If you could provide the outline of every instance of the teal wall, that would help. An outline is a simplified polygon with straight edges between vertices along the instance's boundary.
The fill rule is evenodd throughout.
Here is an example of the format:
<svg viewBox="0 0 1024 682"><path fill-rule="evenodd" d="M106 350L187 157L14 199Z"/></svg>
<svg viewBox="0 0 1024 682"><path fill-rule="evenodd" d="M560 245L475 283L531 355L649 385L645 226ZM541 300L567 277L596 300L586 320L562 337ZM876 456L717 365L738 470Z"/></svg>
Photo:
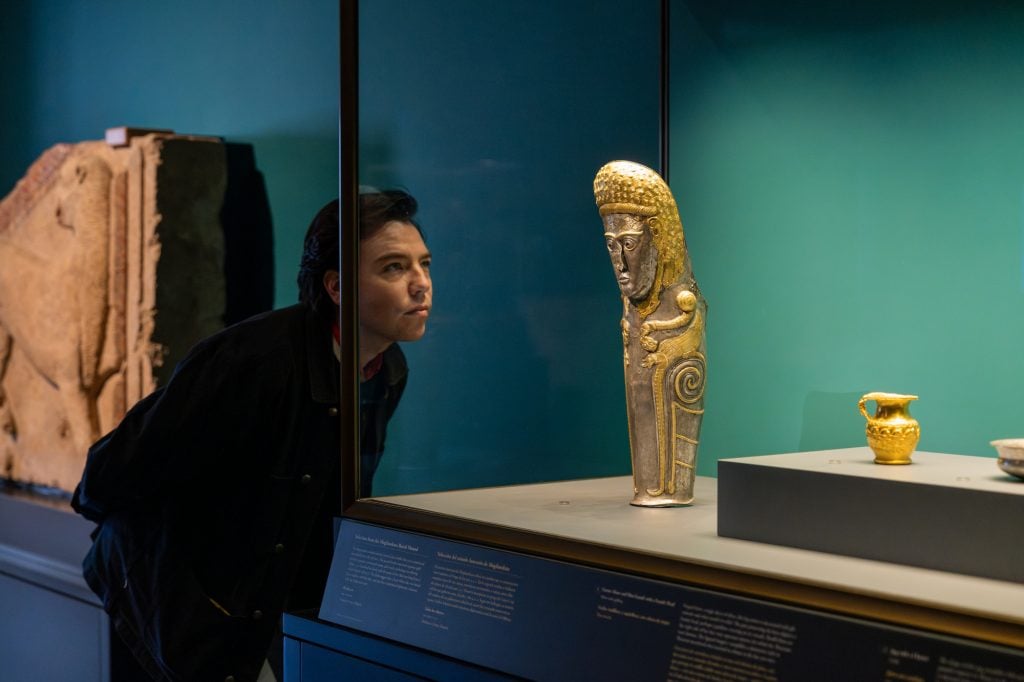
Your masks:
<svg viewBox="0 0 1024 682"><path fill-rule="evenodd" d="M987 441L1024 434L1024 6L1006 2L714 3L672 3L671 183L679 202L698 279L710 303L708 327L709 384L699 473L712 475L716 458L863 445L863 419L856 410L857 397L870 389L919 394L911 410L923 427L919 450L995 456Z"/></svg>
<svg viewBox="0 0 1024 682"><path fill-rule="evenodd" d="M316 209L337 195L338 0L296 0L292 1L186 0L156 3L121 0L8 0L4 5L0 35L0 195L6 194L38 155L54 143L103 138L105 128L120 125L174 129L178 133L213 135L254 146L257 163L265 177L275 228L275 305L279 307L296 301L295 275L304 231Z"/></svg>

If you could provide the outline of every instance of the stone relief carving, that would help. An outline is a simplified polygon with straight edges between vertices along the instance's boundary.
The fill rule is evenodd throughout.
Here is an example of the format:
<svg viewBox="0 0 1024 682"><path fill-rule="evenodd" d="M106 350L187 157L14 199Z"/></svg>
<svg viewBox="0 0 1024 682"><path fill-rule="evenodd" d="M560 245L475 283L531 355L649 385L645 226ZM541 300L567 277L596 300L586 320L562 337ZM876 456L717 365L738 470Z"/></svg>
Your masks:
<svg viewBox="0 0 1024 682"><path fill-rule="evenodd" d="M71 491L80 476L88 446L118 422L131 405L157 387L161 365L172 365L193 341L220 328L224 309L223 240L220 218L226 180L224 145L220 140L160 133L129 137L117 148L101 141L56 145L44 153L0 204L0 477Z"/></svg>

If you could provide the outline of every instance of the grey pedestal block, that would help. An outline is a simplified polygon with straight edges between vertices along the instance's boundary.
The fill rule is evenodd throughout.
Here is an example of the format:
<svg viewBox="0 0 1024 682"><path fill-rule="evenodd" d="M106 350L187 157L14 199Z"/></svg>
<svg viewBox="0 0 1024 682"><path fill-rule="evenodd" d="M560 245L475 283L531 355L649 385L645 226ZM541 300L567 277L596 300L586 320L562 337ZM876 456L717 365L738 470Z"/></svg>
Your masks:
<svg viewBox="0 0 1024 682"><path fill-rule="evenodd" d="M718 535L1015 582L1024 582L1024 483L999 471L994 459L922 452L913 453L913 464L904 466L875 465L868 447L720 460L718 475L719 502Z"/></svg>

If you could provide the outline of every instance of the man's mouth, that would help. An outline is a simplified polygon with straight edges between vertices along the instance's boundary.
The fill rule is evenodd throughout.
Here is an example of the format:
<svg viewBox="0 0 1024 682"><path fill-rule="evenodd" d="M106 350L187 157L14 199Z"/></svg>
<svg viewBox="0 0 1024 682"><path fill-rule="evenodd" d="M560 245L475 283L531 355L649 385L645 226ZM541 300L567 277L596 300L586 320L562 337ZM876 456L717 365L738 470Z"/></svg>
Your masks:
<svg viewBox="0 0 1024 682"><path fill-rule="evenodd" d="M426 317L429 314L430 306L424 305L420 305L412 308L408 310L404 313L405 315Z"/></svg>

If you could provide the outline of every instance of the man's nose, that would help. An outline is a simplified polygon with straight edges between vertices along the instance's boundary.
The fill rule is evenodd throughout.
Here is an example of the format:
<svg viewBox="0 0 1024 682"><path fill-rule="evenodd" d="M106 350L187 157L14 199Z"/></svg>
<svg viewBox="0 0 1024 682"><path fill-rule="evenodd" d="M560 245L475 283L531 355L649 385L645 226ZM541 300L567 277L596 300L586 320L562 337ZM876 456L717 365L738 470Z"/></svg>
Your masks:
<svg viewBox="0 0 1024 682"><path fill-rule="evenodd" d="M431 286L431 282L429 274L423 267L413 267L409 283L410 294L417 295L423 293L429 290Z"/></svg>

